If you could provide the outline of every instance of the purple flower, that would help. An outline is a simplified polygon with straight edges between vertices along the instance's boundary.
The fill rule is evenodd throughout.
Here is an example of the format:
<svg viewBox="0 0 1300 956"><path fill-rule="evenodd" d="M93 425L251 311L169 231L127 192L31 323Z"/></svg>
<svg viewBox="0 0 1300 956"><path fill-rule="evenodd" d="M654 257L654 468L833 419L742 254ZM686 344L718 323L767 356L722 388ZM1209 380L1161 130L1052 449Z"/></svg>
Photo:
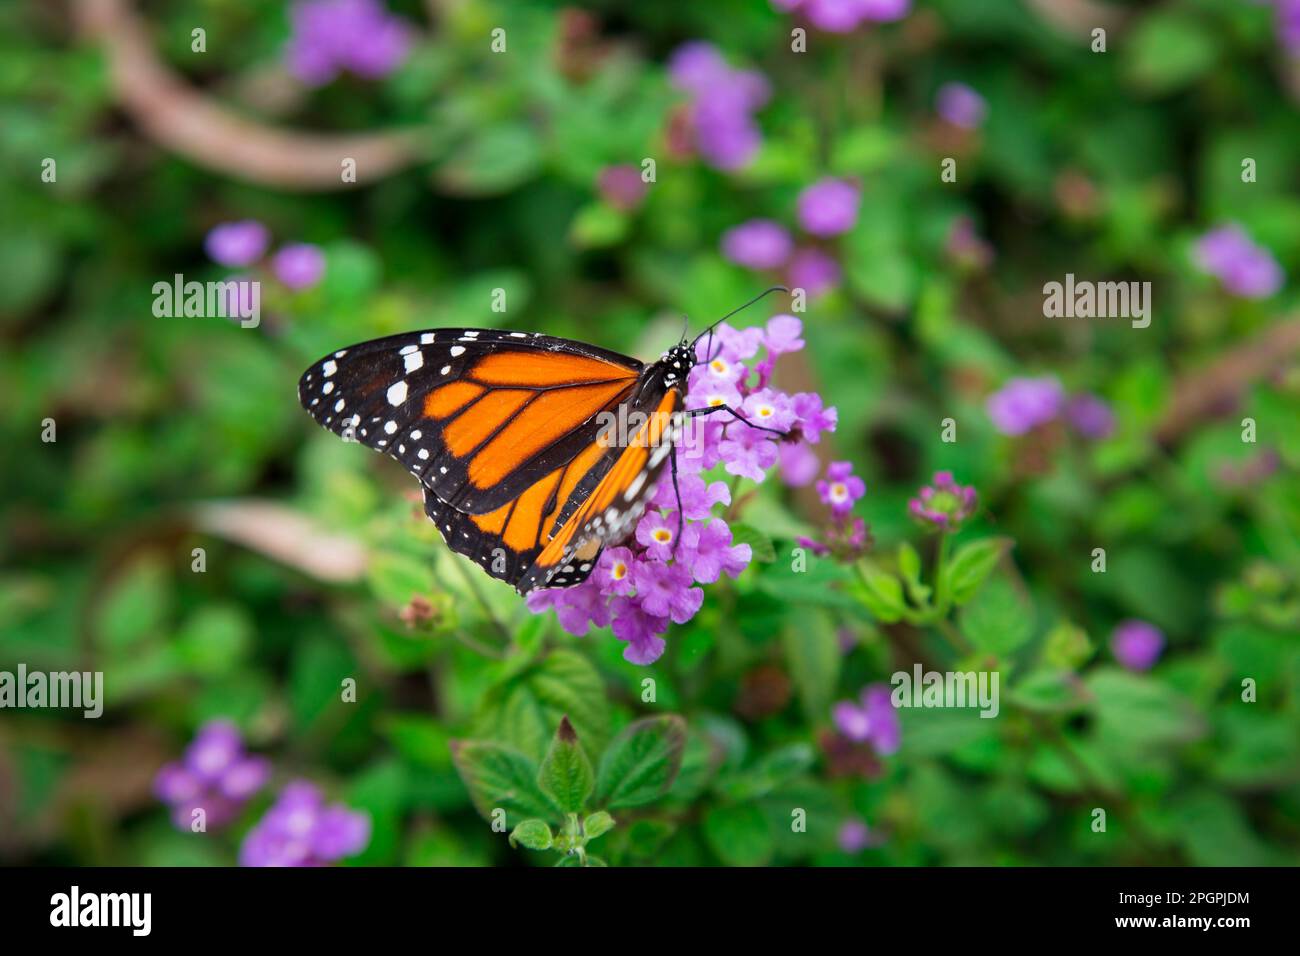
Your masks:
<svg viewBox="0 0 1300 956"><path fill-rule="evenodd" d="M1064 395L1059 382L1054 377L1045 376L1037 378L1014 378L989 397L986 404L986 409L996 429L1006 435L1021 435L1056 418L1061 411Z"/></svg>
<svg viewBox="0 0 1300 956"><path fill-rule="evenodd" d="M936 110L940 117L950 124L966 129L971 129L981 125L987 114L987 104L984 98L968 85L958 82L949 82L940 87L936 95Z"/></svg>
<svg viewBox="0 0 1300 956"><path fill-rule="evenodd" d="M640 170L636 166L629 164L606 166L599 174L597 182L597 189L607 204L621 210L630 211L640 205L648 189L648 185L642 178Z"/></svg>
<svg viewBox="0 0 1300 956"><path fill-rule="evenodd" d="M325 272L325 257L319 247L306 243L297 243L283 246L272 259L272 268L278 279L286 286L295 291L309 288L319 283Z"/></svg>
<svg viewBox="0 0 1300 956"><path fill-rule="evenodd" d="M242 220L218 225L209 231L205 240L205 250L209 258L221 265L233 268L247 267L261 258L269 245L270 233L264 225L254 220Z"/></svg>
<svg viewBox="0 0 1300 956"><path fill-rule="evenodd" d="M769 319L765 326L763 340L770 357L796 352L804 348L805 342L801 337L803 328L801 320L790 314L780 314Z"/></svg>
<svg viewBox="0 0 1300 956"><path fill-rule="evenodd" d="M700 583L714 583L724 573L733 578L737 577L748 565L752 557L752 549L748 544L732 545L732 534L726 523L721 519L716 518L706 524L692 523L685 530L683 535L681 559L689 568L694 580Z"/></svg>
<svg viewBox="0 0 1300 956"><path fill-rule="evenodd" d="M789 398L783 394L770 388L762 388L748 395L743 401L739 410L744 419L755 425L785 433L792 427L795 421L795 414ZM748 425L742 423L733 427L756 430Z"/></svg>
<svg viewBox="0 0 1300 956"><path fill-rule="evenodd" d="M833 257L817 248L809 247L796 251L787 267L788 283L792 288L804 290L809 297L816 298L836 287L840 283L841 271L839 264Z"/></svg>
<svg viewBox="0 0 1300 956"><path fill-rule="evenodd" d="M298 0L290 10L292 33L285 53L290 72L307 85L318 86L330 82L344 69L369 80L383 77L401 65L409 52L412 30L407 21L389 15L381 0Z"/></svg>
<svg viewBox="0 0 1300 956"><path fill-rule="evenodd" d="M832 710L832 718L836 727L842 735L852 741L869 743L880 755L890 755L899 749L901 737L901 724L892 703L889 685L873 684L863 689L858 701L847 700L836 703Z"/></svg>
<svg viewBox="0 0 1300 956"><path fill-rule="evenodd" d="M961 486L956 483L951 472L939 471L934 474L931 485L923 486L918 492L918 497L910 499L908 505L909 513L920 522L940 531L953 531L973 513L977 500L977 493L973 486Z"/></svg>
<svg viewBox="0 0 1300 956"><path fill-rule="evenodd" d="M1291 57L1300 59L1300 0L1276 0L1276 29L1280 42Z"/></svg>
<svg viewBox="0 0 1300 956"><path fill-rule="evenodd" d="M814 26L827 32L847 33L867 21L884 22L900 19L910 10L911 0L772 0L773 7L787 13L802 11Z"/></svg>
<svg viewBox="0 0 1300 956"><path fill-rule="evenodd" d="M1157 661L1163 649L1165 641L1164 636L1158 628L1144 621L1133 619L1122 621L1114 630L1111 639L1111 649L1117 661L1127 669L1140 672L1149 670Z"/></svg>
<svg viewBox="0 0 1300 956"><path fill-rule="evenodd" d="M702 603L703 591L695 587L691 573L685 566L676 563L670 564L659 561L644 561L637 564L633 571L637 602L645 613L657 618L667 617L676 623L684 623L697 613Z"/></svg>
<svg viewBox="0 0 1300 956"><path fill-rule="evenodd" d="M217 719L203 725L187 748L181 761L167 764L160 769L154 781L155 796L170 806L173 822L179 829L189 830L194 819L193 811L203 809L207 827L220 827L232 821L248 799L265 785L270 775L270 764L264 757L245 755L241 738L235 724Z"/></svg>
<svg viewBox="0 0 1300 956"><path fill-rule="evenodd" d="M677 89L697 94L706 92L709 86L721 81L730 70L716 46L704 41L688 41L680 46L670 55L667 68L671 82Z"/></svg>
<svg viewBox="0 0 1300 956"><path fill-rule="evenodd" d="M713 45L698 41L692 41L680 47L669 57L668 71L673 85L693 96L688 115L697 151L706 162L718 169L733 170L746 166L761 145L761 133L751 114L765 104L771 93L766 78L754 71L732 70Z"/></svg>
<svg viewBox="0 0 1300 956"><path fill-rule="evenodd" d="M665 641L659 636L667 630L669 618L650 615L633 598L617 597L612 601L611 606L614 616L612 630L615 636L628 644L622 655L630 662L641 665L648 665L658 659L665 649Z"/></svg>
<svg viewBox="0 0 1300 956"><path fill-rule="evenodd" d="M341 804L326 805L319 789L307 781L296 781L286 786L275 803L247 835L240 850L240 865L254 867L299 866L321 866L362 852L370 841L371 826L368 814L350 810Z"/></svg>
<svg viewBox="0 0 1300 956"><path fill-rule="evenodd" d="M1073 428L1083 437L1093 439L1104 439L1112 433L1114 428L1114 416L1109 404L1098 396L1091 394L1081 394L1075 396L1068 401L1065 408L1065 416Z"/></svg>
<svg viewBox="0 0 1300 956"><path fill-rule="evenodd" d="M790 487L804 487L812 482L820 469L820 460L805 441L790 442L786 441L778 445L778 462L782 479Z"/></svg>
<svg viewBox="0 0 1300 956"><path fill-rule="evenodd" d="M625 547L613 547L604 550L592 574L602 594L609 596L624 596L633 593L631 572L635 560L630 549Z"/></svg>
<svg viewBox="0 0 1300 956"><path fill-rule="evenodd" d="M725 231L721 239L721 247L724 257L737 264L753 270L775 269L787 262L793 249L793 243L788 231L776 222L768 219L753 219Z"/></svg>
<svg viewBox="0 0 1300 956"><path fill-rule="evenodd" d="M585 636L593 624L597 627L607 626L610 621L609 610L599 585L594 576L573 587L540 589L529 592L526 602L530 610L536 613L547 608L555 609L559 622L566 632L576 636Z"/></svg>
<svg viewBox="0 0 1300 956"><path fill-rule="evenodd" d="M842 851L849 854L856 854L867 848L870 844L870 832L865 822L855 818L845 821L838 830L837 837L837 844Z"/></svg>
<svg viewBox="0 0 1300 956"><path fill-rule="evenodd" d="M777 447L768 434L740 422L734 422L727 426L726 436L718 445L727 473L760 482L766 478L766 472L777 460Z"/></svg>
<svg viewBox="0 0 1300 956"><path fill-rule="evenodd" d="M684 518L698 521L709 517L714 506L718 504L728 505L732 502L730 490L724 481L708 483L702 476L695 474L679 474L676 490L671 481L660 482L651 501L652 505L665 509L677 509L679 493Z"/></svg>
<svg viewBox="0 0 1300 956"><path fill-rule="evenodd" d="M638 522L635 534L637 542L642 545L647 555L660 561L669 561L673 555L673 547L676 536L677 520L675 514L670 518L658 510L649 510Z"/></svg>
<svg viewBox="0 0 1300 956"><path fill-rule="evenodd" d="M1201 270L1218 278L1227 292L1237 297L1253 299L1269 298L1280 289L1284 280L1283 270L1269 251L1253 242L1239 225L1231 224L1211 231L1199 239L1193 249L1193 260Z"/></svg>
<svg viewBox="0 0 1300 956"><path fill-rule="evenodd" d="M852 462L833 462L827 469L827 478L817 482L816 487L821 500L830 507L835 514L842 515L851 511L854 503L865 495L865 485L861 478L852 474Z"/></svg>
<svg viewBox="0 0 1300 956"><path fill-rule="evenodd" d="M804 439L813 444L818 442L822 433L835 431L837 425L838 413L836 407L824 408L822 398L815 393L797 393L791 397L791 406L794 412L799 433Z"/></svg>
<svg viewBox="0 0 1300 956"><path fill-rule="evenodd" d="M798 219L802 228L811 235L825 237L840 235L852 229L856 222L860 197L860 188L854 183L847 180L832 178L824 178L802 190L798 198L797 207Z"/></svg>

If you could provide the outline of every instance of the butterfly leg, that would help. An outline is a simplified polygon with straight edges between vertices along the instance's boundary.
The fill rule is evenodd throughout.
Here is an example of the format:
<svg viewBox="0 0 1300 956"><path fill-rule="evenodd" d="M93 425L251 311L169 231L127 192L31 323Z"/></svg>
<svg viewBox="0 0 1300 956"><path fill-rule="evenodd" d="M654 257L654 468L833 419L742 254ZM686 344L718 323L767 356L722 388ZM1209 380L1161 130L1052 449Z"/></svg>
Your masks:
<svg viewBox="0 0 1300 956"><path fill-rule="evenodd" d="M783 436L789 434L788 432L756 424L747 419L728 404L722 404L703 408L686 410L684 414L691 417L702 417L722 411L726 411L732 415L733 419L741 421L750 427Z"/></svg>

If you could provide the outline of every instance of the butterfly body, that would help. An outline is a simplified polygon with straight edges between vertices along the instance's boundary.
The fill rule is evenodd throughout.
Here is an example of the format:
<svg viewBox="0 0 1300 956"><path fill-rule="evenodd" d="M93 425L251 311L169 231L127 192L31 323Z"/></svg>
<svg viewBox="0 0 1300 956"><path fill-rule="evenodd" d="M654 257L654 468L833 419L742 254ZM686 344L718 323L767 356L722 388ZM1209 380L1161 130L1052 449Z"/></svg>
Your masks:
<svg viewBox="0 0 1300 956"><path fill-rule="evenodd" d="M539 334L499 330L437 329L388 337L337 350L310 366L299 382L299 401L320 424L346 439L355 440L399 460L423 485L426 511L450 546L525 593L535 588L572 586L586 580L605 546L625 539L644 510L670 454L683 408L687 377L696 360L694 347L683 342L650 364L580 342ZM636 428L619 433L611 424L637 421Z"/></svg>

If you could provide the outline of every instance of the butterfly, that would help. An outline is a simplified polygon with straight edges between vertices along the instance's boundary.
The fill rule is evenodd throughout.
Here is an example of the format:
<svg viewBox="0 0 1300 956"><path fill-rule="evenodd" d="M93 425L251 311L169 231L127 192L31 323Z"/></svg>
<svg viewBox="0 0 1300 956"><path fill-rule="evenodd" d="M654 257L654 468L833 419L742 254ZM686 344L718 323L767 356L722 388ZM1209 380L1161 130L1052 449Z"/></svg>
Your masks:
<svg viewBox="0 0 1300 956"><path fill-rule="evenodd" d="M641 517L668 462L676 490L677 462L673 449L688 418L724 412L754 428L782 433L750 422L728 405L685 408L689 371L701 362L695 346L708 333L705 355L711 354L713 329L738 308L688 342L685 336L651 364L585 343L538 333L490 329L434 329L390 336L338 349L310 366L298 382L299 403L326 429L397 459L422 483L425 511L450 547L524 594L536 588L575 586L588 578L604 548L624 540ZM633 423L621 436L610 427L614 422Z"/></svg>

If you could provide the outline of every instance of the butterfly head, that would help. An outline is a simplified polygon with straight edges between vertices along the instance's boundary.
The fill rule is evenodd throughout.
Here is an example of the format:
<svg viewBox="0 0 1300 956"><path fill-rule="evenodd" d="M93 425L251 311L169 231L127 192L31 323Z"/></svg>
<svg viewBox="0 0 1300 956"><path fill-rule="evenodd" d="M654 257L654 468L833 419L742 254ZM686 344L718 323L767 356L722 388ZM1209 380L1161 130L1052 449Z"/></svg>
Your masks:
<svg viewBox="0 0 1300 956"><path fill-rule="evenodd" d="M664 379L667 384L671 385L677 382L684 382L693 367L699 362L695 348L693 344L684 339L679 344L664 352L660 359L659 365L664 368Z"/></svg>

